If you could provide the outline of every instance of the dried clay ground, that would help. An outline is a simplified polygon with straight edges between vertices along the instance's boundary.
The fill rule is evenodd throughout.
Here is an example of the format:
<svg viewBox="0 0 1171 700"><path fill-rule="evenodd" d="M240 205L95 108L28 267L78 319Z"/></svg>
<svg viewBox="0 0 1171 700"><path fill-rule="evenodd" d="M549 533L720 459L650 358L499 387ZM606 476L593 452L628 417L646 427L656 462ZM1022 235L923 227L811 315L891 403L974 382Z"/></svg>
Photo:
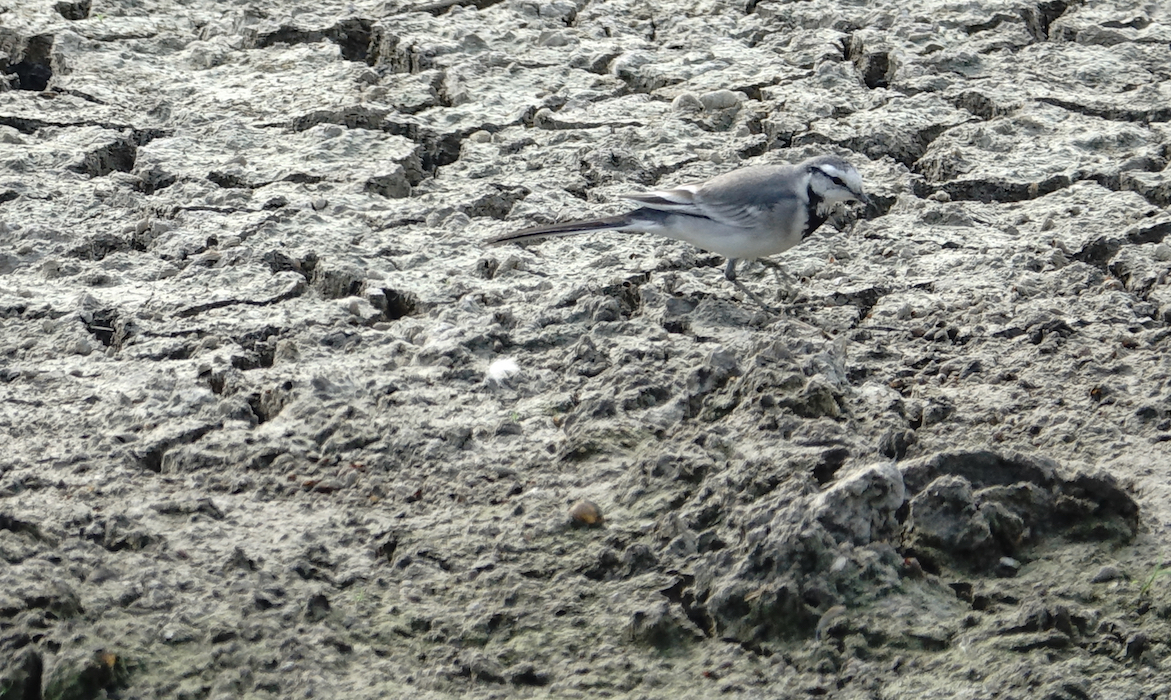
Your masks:
<svg viewBox="0 0 1171 700"><path fill-rule="evenodd" d="M1033 0L368 1L0 0L0 698L608 698L1171 699L1171 459L1171 169L1171 10L1166 2ZM827 152L855 162L876 205L868 211L840 209L798 248L740 272L747 293L723 279L721 258L678 242L616 232L489 248L484 241L525 226L626 211L622 193L704 179L743 165L793 162ZM587 499L602 521L575 524L569 507Z"/></svg>

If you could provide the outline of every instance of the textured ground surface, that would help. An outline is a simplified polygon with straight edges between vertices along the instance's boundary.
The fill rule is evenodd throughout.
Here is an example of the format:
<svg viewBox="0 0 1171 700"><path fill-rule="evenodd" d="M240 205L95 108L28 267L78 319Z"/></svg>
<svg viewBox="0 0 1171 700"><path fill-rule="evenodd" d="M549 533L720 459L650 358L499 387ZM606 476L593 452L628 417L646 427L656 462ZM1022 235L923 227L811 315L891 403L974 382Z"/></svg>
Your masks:
<svg viewBox="0 0 1171 700"><path fill-rule="evenodd" d="M203 0L0 1L0 341L0 698L493 697L1171 698L1171 582L1158 576L1171 553L1171 239L1171 13L1164 2L646 1L218 2ZM844 154L860 168L878 207L863 216L843 210L774 268L748 264L740 278L780 314L762 308L722 279L720 258L673 242L614 233L487 249L482 241L523 225L623 211L621 193L824 152ZM574 527L567 509L583 498L601 507L602 527Z"/></svg>

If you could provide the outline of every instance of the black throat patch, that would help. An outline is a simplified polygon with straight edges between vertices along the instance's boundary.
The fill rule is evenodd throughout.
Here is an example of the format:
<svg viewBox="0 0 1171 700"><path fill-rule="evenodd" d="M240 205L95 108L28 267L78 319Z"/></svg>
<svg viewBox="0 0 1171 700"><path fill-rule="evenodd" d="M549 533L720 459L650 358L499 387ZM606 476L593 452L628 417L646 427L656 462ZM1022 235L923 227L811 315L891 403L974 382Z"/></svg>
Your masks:
<svg viewBox="0 0 1171 700"><path fill-rule="evenodd" d="M823 198L815 192L811 185L807 189L808 202L806 212L806 224L802 234L802 240L822 225L827 218L826 213L822 213L821 208Z"/></svg>

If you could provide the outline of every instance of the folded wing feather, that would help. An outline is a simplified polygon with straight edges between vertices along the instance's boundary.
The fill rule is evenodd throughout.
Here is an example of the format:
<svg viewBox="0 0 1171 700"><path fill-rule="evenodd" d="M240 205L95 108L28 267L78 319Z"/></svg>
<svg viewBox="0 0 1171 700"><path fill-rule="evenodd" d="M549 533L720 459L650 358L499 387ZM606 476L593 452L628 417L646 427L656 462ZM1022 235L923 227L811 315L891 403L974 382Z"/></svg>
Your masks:
<svg viewBox="0 0 1171 700"><path fill-rule="evenodd" d="M704 197L701 185L686 185L678 188L625 195L623 197L637 202L647 208L672 213L705 218L729 226L744 228L751 228L756 225L760 208L756 206L741 206L735 203L714 206Z"/></svg>

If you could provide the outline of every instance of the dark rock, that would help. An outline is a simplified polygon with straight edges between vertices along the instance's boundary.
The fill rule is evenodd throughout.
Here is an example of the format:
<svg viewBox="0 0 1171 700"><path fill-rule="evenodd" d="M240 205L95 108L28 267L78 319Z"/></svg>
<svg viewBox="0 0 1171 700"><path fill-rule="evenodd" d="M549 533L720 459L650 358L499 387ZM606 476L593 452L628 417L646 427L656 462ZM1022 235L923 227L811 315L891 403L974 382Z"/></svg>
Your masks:
<svg viewBox="0 0 1171 700"><path fill-rule="evenodd" d="M665 652L674 647L701 640L705 637L682 612L664 603L654 608L633 613L628 632L630 640L637 644L648 645Z"/></svg>
<svg viewBox="0 0 1171 700"><path fill-rule="evenodd" d="M914 431L908 430L889 430L883 434L879 444L879 453L886 457L897 460L902 459L906 456L907 450L915 443L916 439Z"/></svg>
<svg viewBox="0 0 1171 700"><path fill-rule="evenodd" d="M510 668L505 672L505 676L510 684L521 686L544 687L550 683L552 679L550 674L539 670L531 663L521 663Z"/></svg>
<svg viewBox="0 0 1171 700"><path fill-rule="evenodd" d="M125 686L129 678L126 663L119 655L107 651L77 652L66 653L55 658L46 672L42 697L46 700L89 700L103 697L106 691L113 691L120 686Z"/></svg>
<svg viewBox="0 0 1171 700"><path fill-rule="evenodd" d="M840 478L812 503L811 509L820 524L837 539L862 545L889 537L899 530L895 515L906 499L902 476L893 465L876 465L861 469Z"/></svg>
<svg viewBox="0 0 1171 700"><path fill-rule="evenodd" d="M365 274L355 266L320 263L315 266L312 276L312 286L320 292L325 298L336 299L361 295L366 285Z"/></svg>
<svg viewBox="0 0 1171 700"><path fill-rule="evenodd" d="M38 700L42 697L41 688L44 663L40 651L33 646L25 646L13 652L11 658L0 670L0 695L7 700ZM9 652L4 647L0 647L2 651Z"/></svg>
<svg viewBox="0 0 1171 700"><path fill-rule="evenodd" d="M903 546L919 554L920 559L929 551L941 552L945 557L967 562L977 568L986 566L995 560L997 552L990 527L977 505L969 483L960 476L943 476L936 479L910 500L910 509L903 536Z"/></svg>
<svg viewBox="0 0 1171 700"><path fill-rule="evenodd" d="M87 19L90 15L92 0L59 0L54 6L56 11L64 18L72 21Z"/></svg>
<svg viewBox="0 0 1171 700"><path fill-rule="evenodd" d="M311 623L320 621L324 619L329 615L331 608L328 598L324 595L319 593L310 596L306 604L304 616L306 621Z"/></svg>

